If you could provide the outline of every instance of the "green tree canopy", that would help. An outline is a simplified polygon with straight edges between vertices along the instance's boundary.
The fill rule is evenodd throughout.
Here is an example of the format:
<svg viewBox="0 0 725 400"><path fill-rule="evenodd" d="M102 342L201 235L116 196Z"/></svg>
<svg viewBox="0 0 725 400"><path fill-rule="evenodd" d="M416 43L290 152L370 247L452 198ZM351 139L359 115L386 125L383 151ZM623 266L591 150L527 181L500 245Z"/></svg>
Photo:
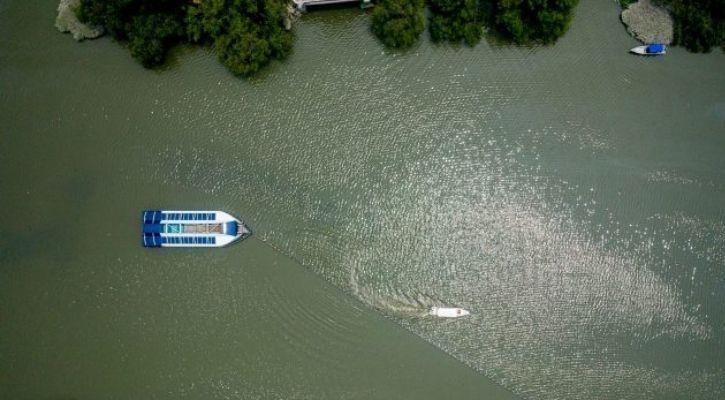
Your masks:
<svg viewBox="0 0 725 400"><path fill-rule="evenodd" d="M553 43L566 32L572 18L573 11L579 0L487 0L489 4L489 20L492 27L496 32L505 38L519 44L538 42L548 44Z"/></svg>
<svg viewBox="0 0 725 400"><path fill-rule="evenodd" d="M431 15L429 21L429 30L431 38L434 42L446 41L456 43L463 41L470 46L476 45L480 40L483 34L484 26L483 0L429 0Z"/></svg>
<svg viewBox="0 0 725 400"><path fill-rule="evenodd" d="M127 42L132 56L149 69L162 64L170 47L185 40L197 43L209 43L214 45L222 62L234 73L240 75L249 75L258 71L273 59L283 59L292 49L293 35L284 29L286 0L205 0L196 6L187 0L82 0L77 13L82 22L102 26L118 40Z"/></svg>
<svg viewBox="0 0 725 400"><path fill-rule="evenodd" d="M229 70L238 75L247 76L254 74L274 59L283 59L291 52L294 36L283 27L287 4L282 0L205 0L197 7L190 7L187 16L187 33L190 40L197 42L212 42L220 60Z"/></svg>
<svg viewBox="0 0 725 400"><path fill-rule="evenodd" d="M689 50L695 52L709 52L713 46L725 47L725 0L659 0L658 3L669 9L674 21L674 43L685 47Z"/></svg>
<svg viewBox="0 0 725 400"><path fill-rule="evenodd" d="M143 66L149 68L160 65L164 62L165 56L169 47L183 37L185 30L179 18L169 14L159 14L141 14L133 18L130 25L131 29L127 34L129 41L129 49L133 57L143 64Z"/></svg>
<svg viewBox="0 0 725 400"><path fill-rule="evenodd" d="M371 28L374 34L387 46L395 48L402 48L409 47L415 43L424 29L424 0L382 0L376 4L371 16L372 24Z"/></svg>

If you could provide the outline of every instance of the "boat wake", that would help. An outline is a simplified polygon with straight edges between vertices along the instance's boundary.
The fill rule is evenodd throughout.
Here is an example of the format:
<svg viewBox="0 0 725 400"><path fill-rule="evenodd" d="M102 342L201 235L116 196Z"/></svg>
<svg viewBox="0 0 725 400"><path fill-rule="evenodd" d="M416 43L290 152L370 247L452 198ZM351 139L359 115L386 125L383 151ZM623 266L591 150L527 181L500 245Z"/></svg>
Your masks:
<svg viewBox="0 0 725 400"><path fill-rule="evenodd" d="M384 291L374 290L359 283L356 270L353 267L350 274L350 285L356 297L371 307L376 309L387 315L402 318L421 318L436 317L430 311L435 308L444 307L446 303L429 295L418 293L414 295L405 294L399 291L390 289Z"/></svg>

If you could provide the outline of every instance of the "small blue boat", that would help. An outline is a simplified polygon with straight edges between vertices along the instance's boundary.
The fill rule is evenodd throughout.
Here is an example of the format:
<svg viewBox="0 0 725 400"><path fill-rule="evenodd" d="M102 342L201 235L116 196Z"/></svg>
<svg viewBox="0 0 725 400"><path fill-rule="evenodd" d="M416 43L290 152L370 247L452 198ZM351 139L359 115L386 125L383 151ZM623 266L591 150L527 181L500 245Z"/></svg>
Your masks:
<svg viewBox="0 0 725 400"><path fill-rule="evenodd" d="M631 49L630 52L641 55L662 55L666 54L666 45L658 43L653 43L653 44L638 46Z"/></svg>
<svg viewBox="0 0 725 400"><path fill-rule="evenodd" d="M164 210L145 210L142 214L142 243L144 247L222 247L245 238L251 234L251 230L241 221L222 211L186 211Z"/></svg>

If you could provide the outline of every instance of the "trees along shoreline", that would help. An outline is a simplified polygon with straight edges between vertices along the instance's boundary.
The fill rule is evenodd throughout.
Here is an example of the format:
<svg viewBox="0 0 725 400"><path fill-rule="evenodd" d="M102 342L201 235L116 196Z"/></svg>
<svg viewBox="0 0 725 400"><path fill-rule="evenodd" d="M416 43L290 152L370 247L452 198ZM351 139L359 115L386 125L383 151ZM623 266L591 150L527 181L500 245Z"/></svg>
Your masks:
<svg viewBox="0 0 725 400"><path fill-rule="evenodd" d="M117 40L126 43L132 56L148 69L163 65L170 48L181 43L192 43L214 47L220 61L236 76L252 76L274 60L284 60L292 50L295 35L284 27L288 22L290 0L81 0L76 13L80 21L89 25L101 26ZM554 44L568 29L578 0L378 0L371 13L371 31L386 47L401 49L413 46L424 32L426 24L426 5L428 9L427 23L431 41L475 46L485 35L499 42L519 44ZM715 46L723 47L725 0L654 0L670 10L675 22L675 44L683 45L690 51L708 51Z"/></svg>
<svg viewBox="0 0 725 400"><path fill-rule="evenodd" d="M381 0L376 3L371 14L371 31L387 46L393 48L406 48L411 46L417 42L425 27L424 4L424 0Z"/></svg>
<svg viewBox="0 0 725 400"><path fill-rule="evenodd" d="M148 69L163 65L170 48L179 43L191 43L213 46L220 61L233 73L240 76L251 76L275 59L284 59L291 51L294 37L285 27L287 14L287 0L205 0L195 3L185 0L82 0L76 12L80 21L87 24L104 27L116 40L126 43L132 56Z"/></svg>
<svg viewBox="0 0 725 400"><path fill-rule="evenodd" d="M668 11L673 21L673 45L680 45L692 52L710 52L715 46L725 50L725 0L652 0L652 3L663 8ZM617 0L623 10L639 0Z"/></svg>
<svg viewBox="0 0 725 400"><path fill-rule="evenodd" d="M674 25L674 31L673 44L682 46L692 52L709 52L715 47L719 47L725 51L725 0L654 0L655 3L667 9L673 17Z"/></svg>
<svg viewBox="0 0 725 400"><path fill-rule="evenodd" d="M126 43L132 56L148 69L163 65L170 48L182 42L213 46L220 61L236 76L253 76L273 60L282 60L291 53L294 35L284 27L288 14L289 0L204 0L191 2L187 0L82 0L76 14L81 22L102 27L118 41ZM482 38L486 27L494 29L501 38L520 44L535 42L550 43L564 33L570 19L570 11L579 0L422 0L379 0L371 13L371 31L389 48L406 48L416 43L425 29L426 22L425 9L427 3L430 11L428 21L431 39L435 42L465 43L470 46L476 45ZM557 26L556 21L563 21L562 26Z"/></svg>
<svg viewBox="0 0 725 400"><path fill-rule="evenodd" d="M497 40L517 44L552 44L567 31L578 0L426 0L429 11L428 28L431 40L435 42L464 43L471 47L480 42L486 32ZM380 17L372 19L372 30L388 47L399 48L409 47L413 42L407 41L400 45L398 41L389 42L387 37L419 37L422 30L412 29L408 25L392 23L397 19L406 18L411 14L422 15L424 6L420 0L382 0L376 5L373 15ZM408 10L407 16L399 10Z"/></svg>
<svg viewBox="0 0 725 400"><path fill-rule="evenodd" d="M422 32L418 25L400 24L395 21L422 15L424 6L429 6L428 28L431 40L435 42L463 43L474 47L485 34L499 42L519 44L554 44L568 29L579 0L426 0L425 5L419 0L382 0L377 3L372 22L372 31L387 46L393 48L405 48L411 46ZM654 3L668 10L674 21L674 45L680 45L692 52L707 52L718 46L725 51L725 0L653 0ZM626 7L637 0L618 0L621 6ZM405 41L391 40L390 37L406 37Z"/></svg>

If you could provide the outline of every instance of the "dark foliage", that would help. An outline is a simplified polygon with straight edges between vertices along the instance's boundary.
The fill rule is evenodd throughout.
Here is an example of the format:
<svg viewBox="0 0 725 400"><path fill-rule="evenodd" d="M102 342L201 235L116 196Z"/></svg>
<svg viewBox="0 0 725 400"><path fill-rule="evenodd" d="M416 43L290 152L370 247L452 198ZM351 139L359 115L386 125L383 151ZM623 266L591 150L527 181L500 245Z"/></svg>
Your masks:
<svg viewBox="0 0 725 400"><path fill-rule="evenodd" d="M674 44L681 45L694 52L708 52L715 46L725 47L725 22L723 18L725 11L725 0L659 0L658 3L669 9L674 21Z"/></svg>
<svg viewBox="0 0 725 400"><path fill-rule="evenodd" d="M132 56L148 68L154 67L162 64L169 48L184 38L184 19L187 2L183 0L82 0L77 12L80 20L85 23L102 26L118 40L127 41Z"/></svg>
<svg viewBox="0 0 725 400"><path fill-rule="evenodd" d="M435 42L465 43L472 47L479 42L487 28L500 39L520 44L525 44L534 42L549 44L554 42L566 32L572 17L573 10L579 0L426 0L430 10L429 29L431 39ZM417 32L418 24L401 22L411 14L399 11L403 4L414 3L410 0L382 0L378 6L384 9L374 11L373 31L389 46L399 42L409 45L417 35L402 35L401 32ZM396 21L397 26L387 29L382 28L387 21ZM398 7L393 12L389 11L394 7Z"/></svg>
<svg viewBox="0 0 725 400"><path fill-rule="evenodd" d="M484 0L429 0L430 10L431 12L429 29L431 38L434 42L446 41L456 43L463 41L470 46L476 45L480 40L483 34L484 24L484 15L483 10Z"/></svg>
<svg viewBox="0 0 725 400"><path fill-rule="evenodd" d="M424 0L381 0L376 5L372 13L372 23L371 28L373 32L386 46L394 48L404 48L409 47L415 43L424 29Z"/></svg>
<svg viewBox="0 0 725 400"><path fill-rule="evenodd" d="M197 42L213 42L220 60L229 70L238 75L247 76L254 74L274 59L283 59L292 51L293 35L284 28L284 21L286 9L286 2L282 0L206 0L198 7L190 8L187 19L187 32L190 40Z"/></svg>
<svg viewBox="0 0 725 400"><path fill-rule="evenodd" d="M493 29L503 37L519 44L534 42L549 44L553 43L567 31L572 17L573 11L579 0L486 0L489 4L489 21Z"/></svg>
<svg viewBox="0 0 725 400"><path fill-rule="evenodd" d="M164 61L167 50L170 46L182 38L185 32L183 25L178 17L170 14L162 14L142 14L133 18L131 22L131 29L128 34L129 42L129 49L132 56L148 68L161 65Z"/></svg>
<svg viewBox="0 0 725 400"><path fill-rule="evenodd" d="M284 22L286 2L282 0L205 0L196 6L187 0L82 0L77 13L80 20L86 23L102 26L117 39L126 42L133 57L149 68L161 65L169 48L182 41L213 44L221 61L235 74L247 76L253 74L274 59L282 59L290 52L293 40L292 34L284 29Z"/></svg>

